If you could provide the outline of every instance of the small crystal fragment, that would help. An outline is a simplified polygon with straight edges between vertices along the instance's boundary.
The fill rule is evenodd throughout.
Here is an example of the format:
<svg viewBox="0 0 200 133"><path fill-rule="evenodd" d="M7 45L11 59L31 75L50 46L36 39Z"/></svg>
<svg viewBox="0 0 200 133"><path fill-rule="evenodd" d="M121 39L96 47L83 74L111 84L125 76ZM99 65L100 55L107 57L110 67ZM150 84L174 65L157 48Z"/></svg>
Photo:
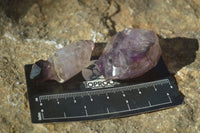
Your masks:
<svg viewBox="0 0 200 133"><path fill-rule="evenodd" d="M82 70L82 74L83 78L87 81L92 80L94 80L100 77L101 75L102 77L102 75L98 67L97 63L98 61L97 60L93 60L92 62L91 60L91 64L85 68L83 69Z"/></svg>
<svg viewBox="0 0 200 133"><path fill-rule="evenodd" d="M121 79L134 78L142 75L151 69L155 66L156 66L161 55L161 49L159 45L158 37L157 36L153 31L149 31L140 29L135 29L127 28L113 36L111 39L107 44L104 50L102 55L100 57L98 63L99 69L106 79Z"/></svg>
<svg viewBox="0 0 200 133"><path fill-rule="evenodd" d="M52 56L47 60L46 61L42 60L37 61L33 66L31 72L30 77L31 79L35 79L38 81L42 82L48 80L55 80L61 83L65 82L66 81L77 74L78 73L85 67L90 63L90 60L93 48L94 48L94 44L92 41L86 40L82 40L84 41L79 41L73 44L67 46L61 49L60 49Z"/></svg>

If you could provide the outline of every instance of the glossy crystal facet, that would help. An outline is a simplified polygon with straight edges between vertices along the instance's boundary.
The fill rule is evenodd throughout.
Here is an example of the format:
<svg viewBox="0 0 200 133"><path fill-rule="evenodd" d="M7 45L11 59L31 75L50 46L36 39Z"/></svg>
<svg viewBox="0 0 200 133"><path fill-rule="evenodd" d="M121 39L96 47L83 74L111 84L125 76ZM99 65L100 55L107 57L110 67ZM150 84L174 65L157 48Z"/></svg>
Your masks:
<svg viewBox="0 0 200 133"><path fill-rule="evenodd" d="M100 70L106 79L124 79L137 77L142 75L151 69L155 66L156 66L161 55L161 49L159 43L158 37L157 36L153 31L149 31L140 29L135 29L127 28L123 30L124 31L118 33L109 40L102 54L99 59L98 64Z"/></svg>

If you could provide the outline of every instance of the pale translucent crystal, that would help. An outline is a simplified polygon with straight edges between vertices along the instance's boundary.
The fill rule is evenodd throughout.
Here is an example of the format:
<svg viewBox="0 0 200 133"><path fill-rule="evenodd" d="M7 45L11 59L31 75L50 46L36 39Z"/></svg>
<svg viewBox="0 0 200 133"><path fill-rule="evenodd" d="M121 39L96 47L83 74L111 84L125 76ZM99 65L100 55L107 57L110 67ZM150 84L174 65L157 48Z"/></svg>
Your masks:
<svg viewBox="0 0 200 133"><path fill-rule="evenodd" d="M92 51L94 47L94 43L91 41L87 40L85 41L79 41L73 44L67 46L59 50L52 56L46 61L41 60L35 63L33 66L30 77L32 79L36 78L35 79L42 82L48 80L55 80L61 83L65 82L66 81L78 73L85 67L88 65L89 65Z"/></svg>

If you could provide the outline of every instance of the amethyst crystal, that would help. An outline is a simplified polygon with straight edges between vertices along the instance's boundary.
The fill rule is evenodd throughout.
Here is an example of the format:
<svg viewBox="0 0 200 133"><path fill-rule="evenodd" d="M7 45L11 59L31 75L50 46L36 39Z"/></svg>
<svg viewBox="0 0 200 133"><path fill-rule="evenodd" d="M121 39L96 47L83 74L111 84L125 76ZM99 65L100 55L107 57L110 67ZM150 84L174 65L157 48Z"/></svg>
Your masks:
<svg viewBox="0 0 200 133"><path fill-rule="evenodd" d="M91 60L91 64L85 68L83 69L82 70L82 75L85 80L89 81L90 80L94 80L100 77L101 75L102 77L102 75L98 67L97 63L98 61L97 60L93 60L92 62Z"/></svg>
<svg viewBox="0 0 200 133"><path fill-rule="evenodd" d="M30 76L31 79L35 79L38 81L42 82L48 80L55 80L61 83L68 80L69 79L78 73L85 67L90 63L91 54L94 47L94 43L91 41L88 40L84 41L79 41L73 44L67 46L59 50L52 56L47 60L46 61L42 60L40 60L33 65Z"/></svg>
<svg viewBox="0 0 200 133"><path fill-rule="evenodd" d="M121 32L118 33L114 36L111 39L107 44L104 50L102 55L100 57L98 63L99 69L106 79L124 79L137 77L142 75L151 69L155 66L156 66L161 55L161 47L160 49L158 38L156 34L152 31L137 29L126 28Z"/></svg>

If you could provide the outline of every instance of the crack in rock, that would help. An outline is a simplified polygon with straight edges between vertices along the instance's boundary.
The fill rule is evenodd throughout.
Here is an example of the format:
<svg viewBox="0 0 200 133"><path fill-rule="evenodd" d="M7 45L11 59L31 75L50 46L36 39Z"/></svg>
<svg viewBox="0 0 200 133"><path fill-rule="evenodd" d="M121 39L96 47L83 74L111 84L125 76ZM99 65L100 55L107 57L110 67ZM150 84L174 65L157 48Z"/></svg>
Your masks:
<svg viewBox="0 0 200 133"><path fill-rule="evenodd" d="M106 29L107 27L109 31L108 34L110 36L112 36L117 33L115 26L116 26L116 23L113 19L112 21L112 17L119 13L121 9L119 4L117 2L109 1L110 0L106 1L108 2L109 6L107 10L103 15L103 18L101 20L106 27Z"/></svg>

